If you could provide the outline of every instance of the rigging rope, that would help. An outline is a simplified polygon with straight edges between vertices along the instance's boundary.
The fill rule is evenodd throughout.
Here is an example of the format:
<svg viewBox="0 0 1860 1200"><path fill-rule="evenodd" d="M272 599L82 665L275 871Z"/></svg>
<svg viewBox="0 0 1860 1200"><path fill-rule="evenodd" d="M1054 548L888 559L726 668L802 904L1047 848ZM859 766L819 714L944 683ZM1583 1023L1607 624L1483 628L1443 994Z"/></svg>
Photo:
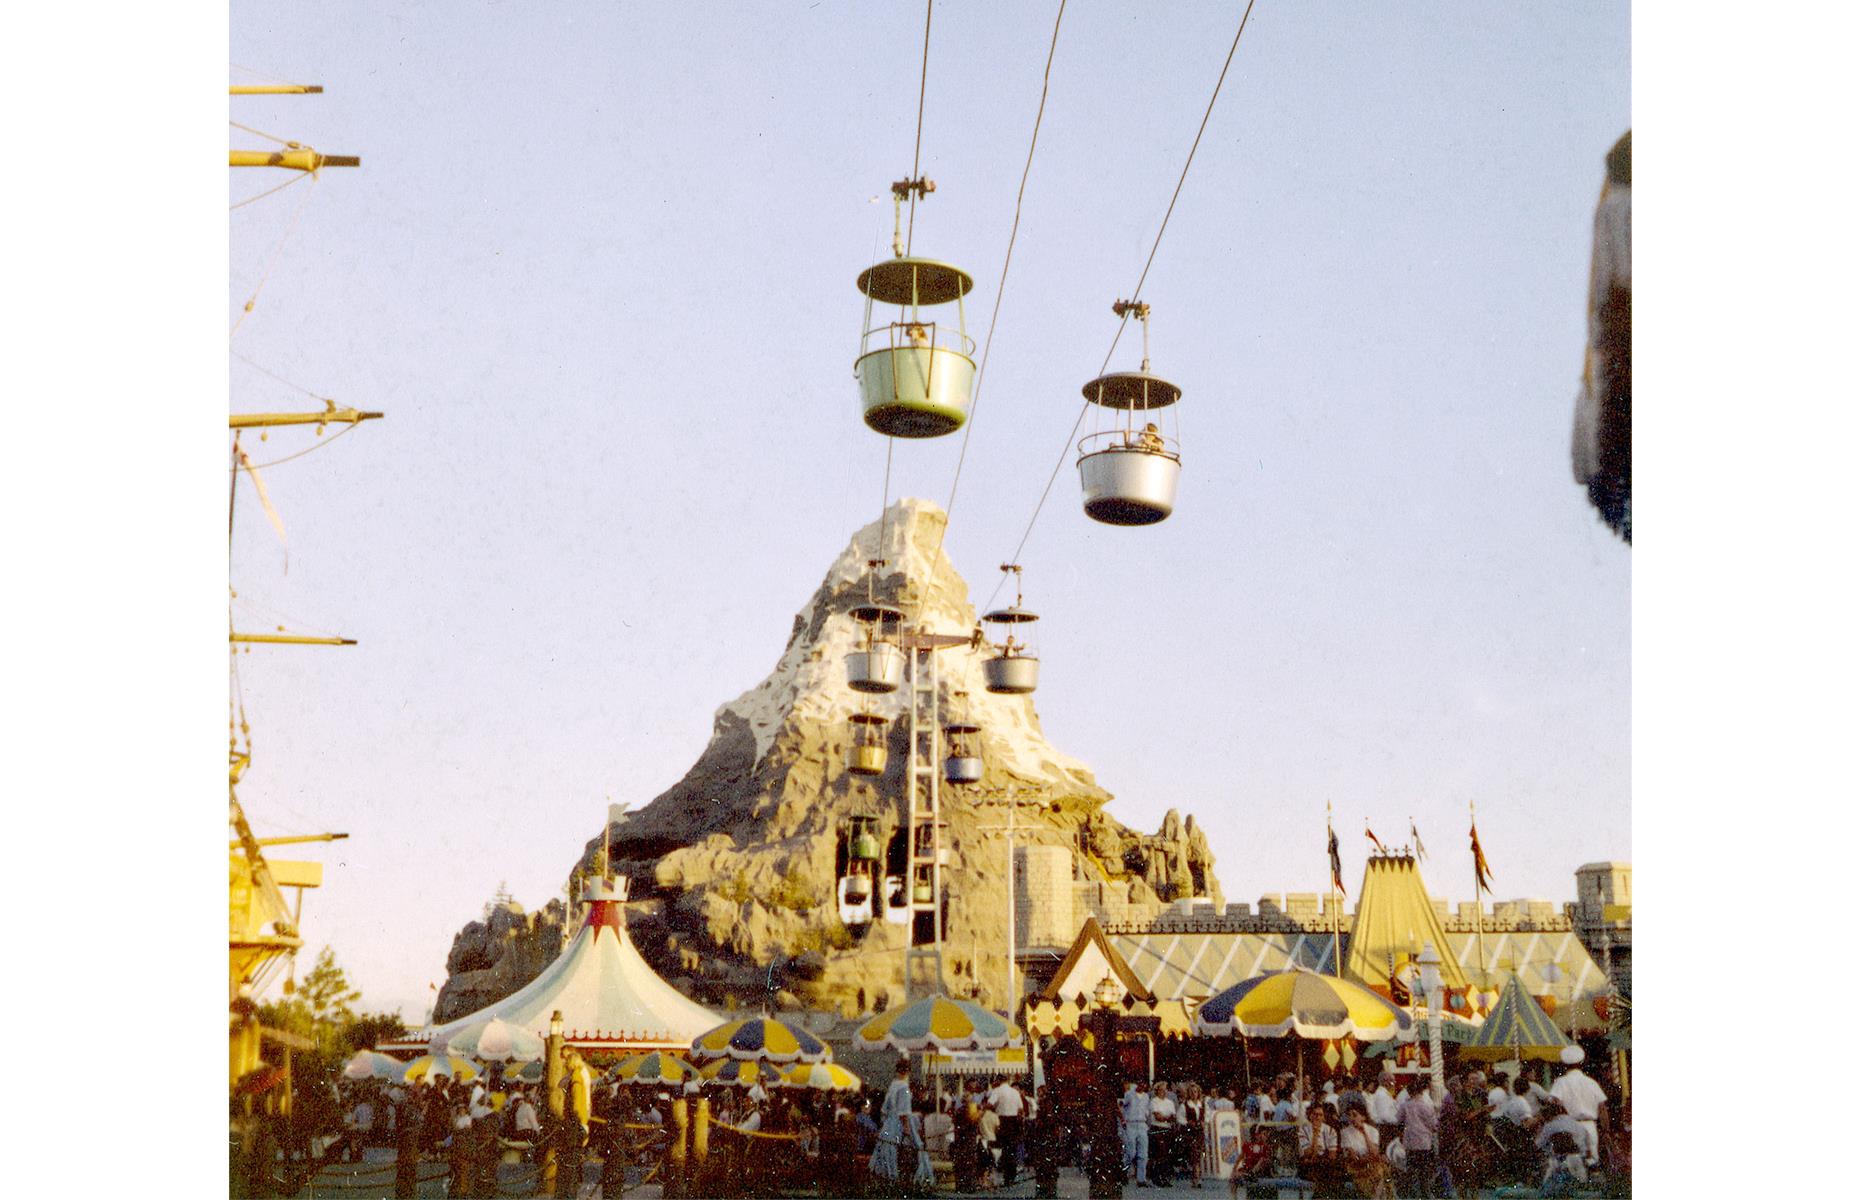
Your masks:
<svg viewBox="0 0 1860 1200"><path fill-rule="evenodd" d="M268 462L252 464L252 469L260 470L290 462L327 447L355 430L360 424L351 422L347 424L335 434L325 439L321 439L305 449ZM235 478L239 471L247 468L242 465L232 468Z"/></svg>
<svg viewBox="0 0 1860 1200"><path fill-rule="evenodd" d="M229 339L235 334L245 318L253 311L256 301L266 284L281 255L283 248L298 226L310 198L314 193L317 171L306 172L312 177L312 186L304 191L302 200L297 207L290 222L280 237L260 278L229 331Z"/></svg>
<svg viewBox="0 0 1860 1200"><path fill-rule="evenodd" d="M966 457L966 452L979 412L979 403L1021 218L1025 192L1034 158L1050 86L1050 75L1067 0L1061 0L1056 17L1042 80L1042 90L1025 165L1017 193L1014 216L971 402L969 418L965 425L954 475L945 509L945 520L936 548L941 551Z"/></svg>
<svg viewBox="0 0 1860 1200"><path fill-rule="evenodd" d="M308 172L294 172L291 178L249 198L236 202L229 206L229 211L235 211L248 205L270 196L299 182L309 174Z"/></svg>
<svg viewBox="0 0 1860 1200"><path fill-rule="evenodd" d="M300 148L300 143L274 135L236 121L229 120L229 125L238 129L275 142L288 148Z"/></svg>
<svg viewBox="0 0 1860 1200"><path fill-rule="evenodd" d="M333 397L326 396L294 382L265 367L246 355L234 349L228 349L231 355L263 374L314 399L328 403L335 403Z"/></svg>
<svg viewBox="0 0 1860 1200"><path fill-rule="evenodd" d="M1129 298L1134 303L1141 298L1141 291L1154 260L1230 67L1254 5L1254 0L1249 0L1240 22L1192 143L1165 214L1136 286ZM1085 401L1063 447L1057 463L1049 477L1025 529L1013 553L1007 561L1018 562L1057 477L1072 449L1072 440L1090 407L1090 401ZM1131 310L1126 308L1099 371L1101 376L1107 368L1129 319ZM1005 575L984 606L991 603L1005 581Z"/></svg>

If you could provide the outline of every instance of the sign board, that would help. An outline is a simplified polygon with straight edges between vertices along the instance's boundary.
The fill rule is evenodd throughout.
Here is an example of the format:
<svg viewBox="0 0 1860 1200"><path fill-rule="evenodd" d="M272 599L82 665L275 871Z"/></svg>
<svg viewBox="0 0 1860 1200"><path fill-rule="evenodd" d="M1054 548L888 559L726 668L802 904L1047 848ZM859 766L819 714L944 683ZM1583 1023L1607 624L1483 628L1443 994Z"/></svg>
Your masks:
<svg viewBox="0 0 1860 1200"><path fill-rule="evenodd" d="M1238 1167L1242 1153L1243 1133L1241 1114L1235 1110L1222 1110L1209 1113L1205 1126L1206 1149L1209 1160L1212 1164L1212 1173L1222 1179L1231 1179Z"/></svg>

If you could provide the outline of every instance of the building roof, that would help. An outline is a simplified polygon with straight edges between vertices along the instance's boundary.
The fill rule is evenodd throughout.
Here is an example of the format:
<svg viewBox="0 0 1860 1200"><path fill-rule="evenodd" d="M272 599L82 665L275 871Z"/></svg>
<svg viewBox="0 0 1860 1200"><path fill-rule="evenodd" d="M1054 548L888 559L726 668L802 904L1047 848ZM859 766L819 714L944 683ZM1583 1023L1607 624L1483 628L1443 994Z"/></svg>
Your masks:
<svg viewBox="0 0 1860 1200"><path fill-rule="evenodd" d="M1107 938L1095 917L1087 917L1081 931L1048 983L1037 996L1041 999L1057 1002L1070 999L1089 1005L1097 984L1108 975L1116 979L1131 998L1153 1004L1157 996L1137 975L1123 956Z"/></svg>
<svg viewBox="0 0 1860 1200"><path fill-rule="evenodd" d="M1334 972L1333 939L1330 933L1300 931L1270 932L1160 930L1145 932L1122 932L1110 936L1110 942L1145 988L1161 998L1199 1001L1245 979L1298 966L1325 974Z"/></svg>
<svg viewBox="0 0 1860 1200"><path fill-rule="evenodd" d="M402 1042L423 1046L436 1037L449 1037L493 1016L546 1036L553 1013L560 1010L568 1043L592 1049L687 1049L694 1038L721 1023L721 1017L684 996L649 967L627 935L622 908L625 897L625 880L615 886L593 882L585 896L589 906L586 921L566 950L531 982L505 998L451 1022L410 1032Z"/></svg>

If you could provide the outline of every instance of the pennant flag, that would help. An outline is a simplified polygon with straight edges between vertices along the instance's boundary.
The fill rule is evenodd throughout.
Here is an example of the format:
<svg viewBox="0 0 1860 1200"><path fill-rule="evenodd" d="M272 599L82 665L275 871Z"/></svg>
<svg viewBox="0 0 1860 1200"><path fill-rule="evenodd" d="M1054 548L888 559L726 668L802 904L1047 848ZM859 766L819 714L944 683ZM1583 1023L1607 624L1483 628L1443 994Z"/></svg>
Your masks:
<svg viewBox="0 0 1860 1200"><path fill-rule="evenodd" d="M1348 1072L1353 1069L1357 1060L1357 1056L1352 1039L1345 1039L1341 1042L1340 1053L1343 1069Z"/></svg>
<svg viewBox="0 0 1860 1200"><path fill-rule="evenodd" d="M1334 829L1328 829L1328 853L1333 887L1340 893L1345 891L1342 875L1338 841L1335 834Z"/></svg>
<svg viewBox="0 0 1860 1200"><path fill-rule="evenodd" d="M1426 851L1412 817L1410 828L1416 855L1417 861L1424 862L1426 858Z"/></svg>
<svg viewBox="0 0 1860 1200"><path fill-rule="evenodd" d="M1470 837L1475 869L1476 881L1479 888L1488 891L1492 889L1489 865L1485 857L1477 834L1476 823L1471 826Z"/></svg>
<svg viewBox="0 0 1860 1200"><path fill-rule="evenodd" d="M234 450L240 466L248 475L252 481L258 498L262 507L274 528L285 550L285 570L288 571L288 541L281 518L269 498L265 483L243 448L235 441Z"/></svg>
<svg viewBox="0 0 1860 1200"><path fill-rule="evenodd" d="M1365 826L1365 836L1376 848L1379 853L1388 854L1387 850L1366 823Z"/></svg>

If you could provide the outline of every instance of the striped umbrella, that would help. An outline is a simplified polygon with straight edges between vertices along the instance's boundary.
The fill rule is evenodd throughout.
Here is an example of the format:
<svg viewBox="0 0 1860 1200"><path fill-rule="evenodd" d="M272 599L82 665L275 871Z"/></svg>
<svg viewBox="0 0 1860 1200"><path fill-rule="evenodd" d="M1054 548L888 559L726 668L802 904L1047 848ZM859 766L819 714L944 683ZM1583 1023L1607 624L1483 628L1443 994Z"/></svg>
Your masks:
<svg viewBox="0 0 1860 1200"><path fill-rule="evenodd" d="M781 1086L828 1091L858 1091L863 1085L858 1076L837 1063L819 1063L815 1064L798 1064L781 1075Z"/></svg>
<svg viewBox="0 0 1860 1200"><path fill-rule="evenodd" d="M1024 1043L1021 1031L1005 1018L975 1003L938 994L876 1016L860 1027L855 1036L855 1045L864 1050L892 1049L903 1052L934 1050L946 1053L969 1050L991 1050Z"/></svg>
<svg viewBox="0 0 1860 1200"><path fill-rule="evenodd" d="M514 1064L506 1068L503 1074L504 1080L524 1083L541 1083L546 1077L546 1064L539 1060L518 1065Z"/></svg>
<svg viewBox="0 0 1860 1200"><path fill-rule="evenodd" d="M1540 1005L1526 993L1515 973L1507 980L1495 1006L1471 1040L1461 1047L1460 1056L1484 1061L1501 1061L1517 1058L1556 1061L1563 1048L1571 1044Z"/></svg>
<svg viewBox="0 0 1860 1200"><path fill-rule="evenodd" d="M451 1076L463 1081L471 1081L480 1074L480 1068L470 1061L457 1055L450 1054L439 1056L428 1054L419 1057L406 1064L401 1077L408 1082L415 1082L430 1075Z"/></svg>
<svg viewBox="0 0 1860 1200"><path fill-rule="evenodd" d="M703 1081L720 1085L748 1088L758 1085L777 1086L782 1082L781 1068L764 1061L733 1059L723 1059L711 1063L698 1071L698 1078Z"/></svg>
<svg viewBox="0 0 1860 1200"><path fill-rule="evenodd" d="M1336 977L1321 975L1301 967L1254 977L1219 993L1202 1004L1196 1018L1196 1032L1206 1035L1238 1035L1275 1038L1289 1035L1310 1039L1354 1037L1364 1041L1394 1040L1408 1042L1415 1038L1415 1024L1406 1011L1367 988Z"/></svg>
<svg viewBox="0 0 1860 1200"><path fill-rule="evenodd" d="M746 1061L764 1060L779 1063L831 1061L831 1051L822 1041L811 1034L766 1015L729 1021L710 1030L693 1040L690 1055L693 1060L704 1061L725 1058Z"/></svg>
<svg viewBox="0 0 1860 1200"><path fill-rule="evenodd" d="M532 1031L494 1017L488 1020L470 1025L449 1039L446 1046L446 1053L487 1062L523 1062L541 1060L546 1052L543 1039Z"/></svg>
<svg viewBox="0 0 1860 1200"><path fill-rule="evenodd" d="M407 1063L372 1050L359 1050L345 1062L342 1072L343 1078L350 1080L398 1080L402 1078Z"/></svg>
<svg viewBox="0 0 1860 1200"><path fill-rule="evenodd" d="M609 1072L609 1076L627 1084L683 1083L698 1074L696 1068L684 1059L668 1051L653 1051L625 1058Z"/></svg>

